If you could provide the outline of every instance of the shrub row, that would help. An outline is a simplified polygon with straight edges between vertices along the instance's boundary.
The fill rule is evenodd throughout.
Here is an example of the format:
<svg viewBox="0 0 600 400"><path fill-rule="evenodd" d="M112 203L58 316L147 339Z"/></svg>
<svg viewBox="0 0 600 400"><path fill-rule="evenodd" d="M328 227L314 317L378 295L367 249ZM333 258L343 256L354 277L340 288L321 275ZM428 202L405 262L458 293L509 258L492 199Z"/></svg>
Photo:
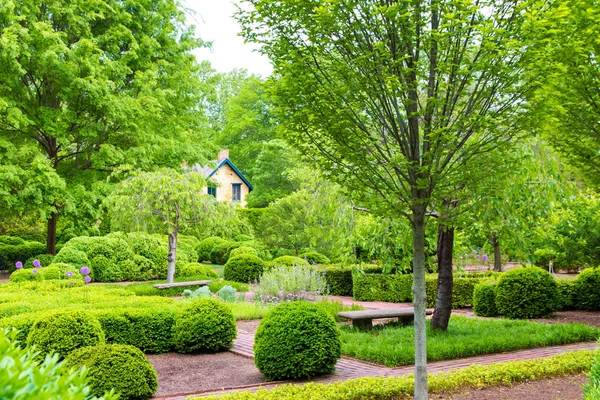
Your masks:
<svg viewBox="0 0 600 400"><path fill-rule="evenodd" d="M46 245L39 242L29 241L25 241L21 238L8 236L0 236L0 263L4 262L4 265L12 272L15 268L15 263L18 261L22 262L24 265L28 265L27 260L37 255L45 253L46 249Z"/></svg>
<svg viewBox="0 0 600 400"><path fill-rule="evenodd" d="M347 266L343 267L339 265L323 265L325 272L325 276L330 295L341 296L353 296L353 270L357 270L357 273L380 274L382 270L381 266L371 265L366 266L361 269L359 266Z"/></svg>

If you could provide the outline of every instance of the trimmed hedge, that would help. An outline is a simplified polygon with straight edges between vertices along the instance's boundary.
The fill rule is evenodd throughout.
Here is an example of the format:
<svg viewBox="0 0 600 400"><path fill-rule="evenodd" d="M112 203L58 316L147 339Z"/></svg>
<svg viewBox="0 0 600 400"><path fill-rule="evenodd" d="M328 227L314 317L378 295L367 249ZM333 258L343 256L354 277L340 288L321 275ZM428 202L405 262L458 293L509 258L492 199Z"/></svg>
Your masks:
<svg viewBox="0 0 600 400"><path fill-rule="evenodd" d="M19 238L7 236L0 236L0 238L4 238L4 242L0 242L0 258L3 259L5 265L10 271L14 271L16 262L19 261L25 265L28 259L37 255L44 253L46 250L46 245L39 242L29 241L25 241ZM10 244L12 243L19 243L17 244Z"/></svg>
<svg viewBox="0 0 600 400"><path fill-rule="evenodd" d="M347 266L343 267L339 265L324 265L323 267L325 271L325 276L329 290L329 295L344 296L353 296L353 266ZM361 273L367 273L380 274L382 270L381 266L369 265L363 268Z"/></svg>
<svg viewBox="0 0 600 400"><path fill-rule="evenodd" d="M230 258L238 255L245 254L249 254L253 255L258 256L258 252L255 248L247 246L244 245L237 248L231 250L230 253Z"/></svg>
<svg viewBox="0 0 600 400"><path fill-rule="evenodd" d="M88 380L92 394L98 396L113 390L120 395L119 398L123 400L132 399L143 399L151 397L156 391L158 387L158 380L156 372L143 353L135 347L127 345L115 345L107 344L82 348L73 352L65 361L66 367L78 369L85 366L88 372Z"/></svg>
<svg viewBox="0 0 600 400"><path fill-rule="evenodd" d="M578 288L576 280L572 279L557 279L557 283L559 292L560 304L560 310L571 310L576 309L576 305L575 301L576 295Z"/></svg>
<svg viewBox="0 0 600 400"><path fill-rule="evenodd" d="M475 286L473 294L473 310L475 314L479 316L492 317L498 316L498 311L496 307L496 282L482 282Z"/></svg>
<svg viewBox="0 0 600 400"><path fill-rule="evenodd" d="M50 254L44 254L39 254L28 259L26 261L23 265L24 268L33 268L33 262L37 259L40 263L42 267L46 267L53 263L54 256Z"/></svg>
<svg viewBox="0 0 600 400"><path fill-rule="evenodd" d="M307 261L302 258L297 257L293 256L281 256L272 260L272 261L275 266L285 266L306 265L310 265Z"/></svg>
<svg viewBox="0 0 600 400"><path fill-rule="evenodd" d="M307 252L299 255L300 258L306 261L311 265L315 264L320 265L330 264L331 263L330 259L326 256L317 252Z"/></svg>
<svg viewBox="0 0 600 400"><path fill-rule="evenodd" d="M265 265L264 261L256 256L249 254L242 254L230 258L224 266L223 275L225 280L233 281L243 283L253 282L255 280L259 279L263 272Z"/></svg>
<svg viewBox="0 0 600 400"><path fill-rule="evenodd" d="M600 267L589 268L582 271L575 280L575 291L573 299L577 309L593 311L597 311L600 310Z"/></svg>
<svg viewBox="0 0 600 400"><path fill-rule="evenodd" d="M12 272L9 278L10 281L16 283L21 282L36 281L40 281L44 280L43 275L38 272L33 274L34 269L26 269L22 269L16 270Z"/></svg>
<svg viewBox="0 0 600 400"><path fill-rule="evenodd" d="M341 354L340 332L334 319L323 310L314 304L305 302L282 303L276 307L261 321L255 337L254 349L256 366L265 376L269 380L278 380L292 378L309 378L316 375L331 372L335 369L335 365Z"/></svg>
<svg viewBox="0 0 600 400"><path fill-rule="evenodd" d="M219 277L217 272L210 266L198 263L188 263L182 267L178 270L176 270L176 275L181 277L204 276L215 279Z"/></svg>

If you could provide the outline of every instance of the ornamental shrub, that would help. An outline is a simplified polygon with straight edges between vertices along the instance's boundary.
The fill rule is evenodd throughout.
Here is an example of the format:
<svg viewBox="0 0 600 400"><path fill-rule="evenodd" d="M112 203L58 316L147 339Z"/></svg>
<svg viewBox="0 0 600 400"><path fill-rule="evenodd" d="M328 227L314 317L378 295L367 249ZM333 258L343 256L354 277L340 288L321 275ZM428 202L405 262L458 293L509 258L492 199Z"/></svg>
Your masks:
<svg viewBox="0 0 600 400"><path fill-rule="evenodd" d="M182 353L203 352L215 352L226 349L232 346L233 339L237 336L237 330L234 316L231 310L220 301L211 299L195 300L182 310L173 328L173 335L175 347L177 351Z"/></svg>
<svg viewBox="0 0 600 400"><path fill-rule="evenodd" d="M321 265L330 264L331 262L329 258L324 255L317 252L305 252L307 253L300 254L299 257L307 262L312 265L314 264Z"/></svg>
<svg viewBox="0 0 600 400"><path fill-rule="evenodd" d="M310 265L307 261L302 258L297 257L293 256L281 256L272 260L275 266L284 266L305 265Z"/></svg>
<svg viewBox="0 0 600 400"><path fill-rule="evenodd" d="M33 268L33 263L36 259L41 262L40 263L42 267L46 267L53 263L54 256L50 254L38 254L38 255L31 257L24 262L23 265L24 268Z"/></svg>
<svg viewBox="0 0 600 400"><path fill-rule="evenodd" d="M60 357L64 357L77 348L105 343L105 335L98 320L88 313L81 311L64 311L49 314L41 317L34 322L29 332L27 339L27 345L31 346L33 345L43 354L57 353Z"/></svg>
<svg viewBox="0 0 600 400"><path fill-rule="evenodd" d="M247 246L240 246L242 247L235 248L230 251L230 255L229 256L230 258L241 254L249 254L253 255L258 256L258 251L254 248Z"/></svg>
<svg viewBox="0 0 600 400"><path fill-rule="evenodd" d="M261 321L255 337L254 351L256 367L270 380L309 378L316 375L332 372L335 368L335 364L341 355L340 333L334 319L319 307L311 303L301 302L284 303L276 307Z"/></svg>
<svg viewBox="0 0 600 400"><path fill-rule="evenodd" d="M22 269L16 270L12 272L9 278L10 281L16 283L20 282L35 281L40 281L44 280L43 274L38 273L33 273L33 269L26 269Z"/></svg>
<svg viewBox="0 0 600 400"><path fill-rule="evenodd" d="M22 238L13 236L3 235L1 236L0 237L0 244L3 244L12 246L16 246L24 244L26 242Z"/></svg>
<svg viewBox="0 0 600 400"><path fill-rule="evenodd" d="M201 240L196 248L198 255L198 262L207 261L211 260L211 253L214 247L227 241L220 237L212 236Z"/></svg>
<svg viewBox="0 0 600 400"><path fill-rule="evenodd" d="M548 270L550 261L553 261L555 270L559 270L558 265L556 265L556 262L558 254L555 250L549 249L539 249L534 251L535 266L539 267L543 269Z"/></svg>
<svg viewBox="0 0 600 400"><path fill-rule="evenodd" d="M560 295L556 281L549 272L537 267L527 267L525 268L515 268L504 273L499 279L496 290L496 306L500 315L510 318L516 319L535 318L548 316L559 308L560 304Z"/></svg>
<svg viewBox="0 0 600 400"><path fill-rule="evenodd" d="M259 279L263 272L264 266L264 261L256 256L249 254L242 254L230 258L227 262L224 267L223 275L224 279L237 282L246 283Z"/></svg>
<svg viewBox="0 0 600 400"><path fill-rule="evenodd" d="M496 306L496 282L481 282L475 286L473 294L473 309L476 315L480 316L491 317L499 316Z"/></svg>
<svg viewBox="0 0 600 400"><path fill-rule="evenodd" d="M229 259L231 250L242 246L242 244L231 241L226 241L216 245L212 250L210 255L210 259L211 263L220 265L224 265Z"/></svg>
<svg viewBox="0 0 600 400"><path fill-rule="evenodd" d="M559 310L571 310L575 309L575 300L577 288L577 282L573 279L557 279L557 283L559 291L560 305Z"/></svg>
<svg viewBox="0 0 600 400"><path fill-rule="evenodd" d="M62 263L71 264L78 268L82 266L89 266L90 262L86 253L71 246L65 245L56 256L52 262L58 263Z"/></svg>
<svg viewBox="0 0 600 400"><path fill-rule="evenodd" d="M27 241L23 241L23 243L15 245L0 243L0 255L11 272L15 269L15 263L20 260L25 265L28 259L38 254L44 253L46 249L46 245L39 242Z"/></svg>
<svg viewBox="0 0 600 400"><path fill-rule="evenodd" d="M236 242L246 242L253 241L255 238L253 236L245 234L240 234L236 236L232 239Z"/></svg>
<svg viewBox="0 0 600 400"><path fill-rule="evenodd" d="M600 311L600 267L595 268L589 268L582 271L575 280L575 291L573 300L576 309L594 311Z"/></svg>
<svg viewBox="0 0 600 400"><path fill-rule="evenodd" d="M212 267L198 263L194 262L195 263L190 263L186 264L178 270L176 270L176 275L181 277L204 276L208 278L218 279L218 274Z"/></svg>
<svg viewBox="0 0 600 400"><path fill-rule="evenodd" d="M135 347L127 345L111 344L90 346L79 349L70 354L65 361L65 365L69 368L80 368L85 366L88 372L89 384L92 394L97 396L112 390L119 394L119 398L123 400L132 399L145 399L151 397L158 388L158 380L156 372L143 353Z"/></svg>
<svg viewBox="0 0 600 400"><path fill-rule="evenodd" d="M585 393L583 399L586 400L596 400L600 399L600 356L597 356L591 368L589 375L589 383L583 386Z"/></svg>

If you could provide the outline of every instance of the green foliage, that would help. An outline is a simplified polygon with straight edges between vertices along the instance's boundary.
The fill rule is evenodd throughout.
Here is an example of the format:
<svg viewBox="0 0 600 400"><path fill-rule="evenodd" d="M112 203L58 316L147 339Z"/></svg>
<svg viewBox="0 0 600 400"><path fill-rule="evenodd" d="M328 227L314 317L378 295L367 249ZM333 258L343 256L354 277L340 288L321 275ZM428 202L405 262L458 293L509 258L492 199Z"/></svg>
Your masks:
<svg viewBox="0 0 600 400"><path fill-rule="evenodd" d="M316 252L307 252L299 255L299 259L300 258L306 261L311 265L315 264L319 265L330 264L331 262L329 258L324 255L321 254Z"/></svg>
<svg viewBox="0 0 600 400"><path fill-rule="evenodd" d="M558 290L558 286L554 278L546 271L536 267L528 268L516 268L508 271L502 274L498 282L496 290L496 305L499 314L508 318L515 318L519 319L528 318L536 318L550 315L560 307L560 295Z"/></svg>
<svg viewBox="0 0 600 400"><path fill-rule="evenodd" d="M209 261L211 257L212 250L218 245L222 244L226 242L226 240L220 237L212 237L208 237L199 242L197 249L198 255L198 261L200 262L205 261Z"/></svg>
<svg viewBox="0 0 600 400"><path fill-rule="evenodd" d="M349 311L355 311L364 310L364 308L358 304L352 303L350 306L344 305L340 301L334 300L328 300L327 298L323 298L323 299L314 303L314 304L320 308L332 317L338 322L347 321L347 319L338 316L338 312Z"/></svg>
<svg viewBox="0 0 600 400"><path fill-rule="evenodd" d="M320 374L331 372L335 369L335 365L340 356L340 333L334 319L316 305L304 302L284 303L276 307L261 321L255 337L254 349L256 366L269 380L307 378Z"/></svg>
<svg viewBox="0 0 600 400"><path fill-rule="evenodd" d="M256 256L249 254L242 254L230 258L224 266L224 279L237 282L246 283L259 279L263 272L265 262Z"/></svg>
<svg viewBox="0 0 600 400"><path fill-rule="evenodd" d="M10 270L14 270L14 266L17 261L21 261L25 266L28 259L36 255L44 252L46 247L44 243L24 241L24 242L16 245L0 243L0 257L3 258L6 265ZM15 243L17 243L13 240L6 240Z"/></svg>
<svg viewBox="0 0 600 400"><path fill-rule="evenodd" d="M326 283L323 271L316 266L304 265L297 265L292 267L274 267L264 272L260 278L260 285L253 288L253 292L258 300L264 303L274 303L313 299L319 295L326 295Z"/></svg>
<svg viewBox="0 0 600 400"><path fill-rule="evenodd" d="M237 290L231 286L227 285L221 288L216 294L218 296L222 299L227 302L235 302L236 300L236 294Z"/></svg>
<svg viewBox="0 0 600 400"><path fill-rule="evenodd" d="M381 266L372 265L368 265L364 267L357 267L347 266L343 267L339 265L325 265L323 267L325 271L325 277L328 289L330 295L341 296L353 296L353 272L356 268L356 273L381 273L382 269Z"/></svg>
<svg viewBox="0 0 600 400"><path fill-rule="evenodd" d="M598 355L592 365L589 375L589 382L584 387L585 393L583 399L586 400L596 400L600 399L600 355Z"/></svg>
<svg viewBox="0 0 600 400"><path fill-rule="evenodd" d="M105 335L98 320L94 317L82 311L65 311L50 314L39 319L34 322L28 334L27 341L27 346L35 346L37 351L40 351L42 355L56 353L61 357L65 357L74 350L82 347L105 343Z"/></svg>
<svg viewBox="0 0 600 400"><path fill-rule="evenodd" d="M0 376L0 398L16 400L58 399L65 400L117 400L113 394L107 394L99 398L90 396L90 391L86 377L89 371L71 370L60 361L58 355L44 358L41 363L34 349L21 346L15 339L16 332L5 331L0 333L0 353L2 357L0 368L2 372Z"/></svg>
<svg viewBox="0 0 600 400"><path fill-rule="evenodd" d="M210 289L206 286L203 286L193 291L188 289L184 290L182 294L182 297L187 299L194 298L208 298L212 297L212 293Z"/></svg>
<svg viewBox="0 0 600 400"><path fill-rule="evenodd" d="M214 246L211 251L210 258L211 263L220 265L224 265L228 260L230 256L230 251L236 248L241 247L242 244L231 241L225 241L220 243L219 243Z"/></svg>
<svg viewBox="0 0 600 400"><path fill-rule="evenodd" d="M237 330L234 317L232 311L224 305L221 301L209 299L195 300L184 308L178 317L173 329L173 337L176 349L182 353L205 352L215 352L224 350L232 346L232 342L237 334Z"/></svg>
<svg viewBox="0 0 600 400"><path fill-rule="evenodd" d="M266 208L240 208L236 211L240 214L241 218L245 219L250 226L254 232L258 232L260 228L262 219L269 210Z"/></svg>
<svg viewBox="0 0 600 400"><path fill-rule="evenodd" d="M40 263L42 267L46 267L53 263L54 256L50 254L44 254L46 253L42 254L39 254L35 256L31 257L25 262L23 264L24 268L33 268L33 262L37 259Z"/></svg>
<svg viewBox="0 0 600 400"><path fill-rule="evenodd" d="M1 237L0 235L0 244L2 244L14 246L25 244L25 241L20 237L15 237L6 235L2 235Z"/></svg>
<svg viewBox="0 0 600 400"><path fill-rule="evenodd" d="M156 372L140 350L132 346L126 345L106 344L101 345L85 347L75 351L69 355L65 361L67 367L79 368L85 366L88 371L89 383L92 393L97 395L112 390L119 394L119 398L125 400L132 399L145 399L151 397L158 388L158 380Z"/></svg>
<svg viewBox="0 0 600 400"><path fill-rule="evenodd" d="M483 365L474 364L469 367L431 374L428 377L429 393L445 395L467 389L479 389L490 386L503 386L545 378L574 375L587 371L591 366L596 355L596 351L575 351L532 360L523 360ZM359 400L396 400L400 398L412 398L414 391L414 379L412 375L397 377L372 377L353 379L326 384L321 384L313 382L301 385L283 385L275 388L263 389L254 392L246 391L208 396L208 400L292 400L296 399L311 400L331 399L336 400L350 399ZM597 400L593 398L584 400Z"/></svg>
<svg viewBox="0 0 600 400"><path fill-rule="evenodd" d="M572 310L576 308L575 298L577 294L578 286L576 281L572 279L557 279L557 283L559 292L560 300L560 310Z"/></svg>
<svg viewBox="0 0 600 400"><path fill-rule="evenodd" d="M43 274L37 273L33 273L34 270L30 269L21 269L15 271L11 273L10 277L10 281L16 283L20 282L33 281L40 281L44 280Z"/></svg>
<svg viewBox="0 0 600 400"><path fill-rule="evenodd" d="M223 280L217 280L219 281L215 281L208 286L210 290L214 293L218 292L222 287L226 286L230 286L234 288L239 292L248 292L249 288L247 284L233 281Z"/></svg>
<svg viewBox="0 0 600 400"><path fill-rule="evenodd" d="M253 241L255 238L253 236L246 234L241 234L236 236L232 239L236 242L246 242Z"/></svg>
<svg viewBox="0 0 600 400"><path fill-rule="evenodd" d="M534 251L535 265L537 267L548 270L550 261L555 263L554 267L557 271L559 269L559 265L556 266L557 252L551 249L539 249Z"/></svg>
<svg viewBox="0 0 600 400"><path fill-rule="evenodd" d="M83 266L90 266L90 261L87 256L85 252L73 247L66 245L59 252L54 259L54 262L58 263L62 263L74 265L77 269Z"/></svg>
<svg viewBox="0 0 600 400"><path fill-rule="evenodd" d="M272 260L275 266L285 266L292 267L290 266L310 265L307 261L302 258L294 256L281 256Z"/></svg>
<svg viewBox="0 0 600 400"><path fill-rule="evenodd" d="M483 319L454 315L450 318L448 331L441 331L428 328L427 335L427 358L431 361L464 358L472 356L510 351L527 348L531 348L594 340L600 332L600 328L579 324L550 324L500 319ZM414 364L414 326L383 326L375 328L371 331L361 331L355 328L342 328L342 354L390 366L409 365Z"/></svg>
<svg viewBox="0 0 600 400"><path fill-rule="evenodd" d="M200 276L206 276L207 278L218 279L218 273L212 268L210 266L198 263L190 263L186 264L177 271L177 275L181 277Z"/></svg>
<svg viewBox="0 0 600 400"><path fill-rule="evenodd" d="M234 303L226 303L226 305L232 312L236 320L253 320L262 319L269 312L270 308L262 304L258 303L236 302Z"/></svg>
<svg viewBox="0 0 600 400"><path fill-rule="evenodd" d="M258 254L257 250L252 247L246 246L240 246L242 247L235 248L230 251L229 257L233 257L242 254L248 254L258 256Z"/></svg>
<svg viewBox="0 0 600 400"><path fill-rule="evenodd" d="M496 306L496 282L481 282L475 286L473 294L473 310L477 316L493 317L497 316L498 312Z"/></svg>
<svg viewBox="0 0 600 400"><path fill-rule="evenodd" d="M577 309L593 311L600 311L600 267L590 268L586 269L579 274L575 281L575 292L573 298L576 308Z"/></svg>

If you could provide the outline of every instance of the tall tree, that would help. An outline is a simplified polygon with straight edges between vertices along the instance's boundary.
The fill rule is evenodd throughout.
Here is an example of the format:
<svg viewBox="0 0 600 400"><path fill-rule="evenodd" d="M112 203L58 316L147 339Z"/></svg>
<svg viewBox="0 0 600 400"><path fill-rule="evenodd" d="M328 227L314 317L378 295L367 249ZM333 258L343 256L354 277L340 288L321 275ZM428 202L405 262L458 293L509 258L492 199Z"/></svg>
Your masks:
<svg viewBox="0 0 600 400"><path fill-rule="evenodd" d="M127 163L146 169L156 165L175 165L186 159L199 159L203 153L198 132L202 122L200 108L202 93L198 77L200 73L191 50L203 43L194 37L191 28L184 28L184 16L175 0L53 0L42 2L31 0L16 1L8 0L0 3L0 136L18 145L35 143L65 182L85 171L107 174L119 165ZM55 253L57 219L62 206L55 202L49 204L53 209L48 218L47 252Z"/></svg>
<svg viewBox="0 0 600 400"><path fill-rule="evenodd" d="M477 154L491 151L502 141L509 140L513 129L512 120L519 113L529 81L521 72L528 47L524 32L533 32L528 8L535 2L508 0L470 1L442 0L416 1L335 0L326 2L314 0L245 0L253 9L238 14L246 39L259 44L274 64L276 98L280 121L286 125L286 137L304 153L316 159L327 175L363 196L377 212L396 217L404 215L412 224L415 322L415 399L427 399L425 292L425 226L428 207L432 202L451 197L449 192L465 179L460 170L474 161Z"/></svg>

